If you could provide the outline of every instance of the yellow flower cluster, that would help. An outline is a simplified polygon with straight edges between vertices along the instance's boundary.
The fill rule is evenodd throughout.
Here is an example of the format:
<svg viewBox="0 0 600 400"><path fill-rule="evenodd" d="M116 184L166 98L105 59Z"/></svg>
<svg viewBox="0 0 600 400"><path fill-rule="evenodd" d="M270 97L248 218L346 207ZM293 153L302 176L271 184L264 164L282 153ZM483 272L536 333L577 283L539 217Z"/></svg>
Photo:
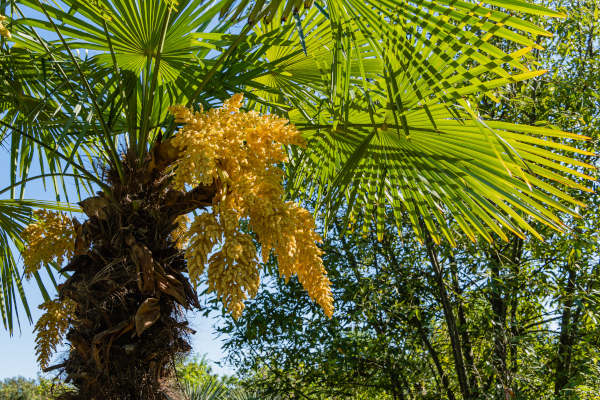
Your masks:
<svg viewBox="0 0 600 400"><path fill-rule="evenodd" d="M189 240L187 236L188 229L188 225L191 219L186 215L180 215L175 219L176 227L171 234L172 239L175 241L175 244L178 249L184 249L187 245Z"/></svg>
<svg viewBox="0 0 600 400"><path fill-rule="evenodd" d="M34 211L34 215L36 222L31 224L26 227L23 233L23 237L27 243L27 245L23 253L26 277L30 278L42 265L55 261L60 265L67 258L73 256L75 238L72 222L66 214L47 210L40 209Z"/></svg>
<svg viewBox="0 0 600 400"><path fill-rule="evenodd" d="M37 333L35 341L36 343L35 347L37 359L41 368L47 367L50 360L57 347L61 342L69 326L70 322L73 317L76 307L75 303L71 300L62 301L57 299L47 301L40 305L39 309L46 310L36 323L35 330Z"/></svg>
<svg viewBox="0 0 600 400"><path fill-rule="evenodd" d="M321 239L315 232L315 223L309 212L292 203L283 201L284 192L282 185L283 172L279 165L288 159L283 145L304 145L304 141L298 131L283 118L252 112L239 112L244 97L239 94L226 101L222 108L196 113L180 105L170 108L177 122L185 125L173 138L173 145L180 150L180 156L175 163L174 184L180 189L202 185L216 184L217 193L213 201L212 212L199 215L192 224L189 232L190 242L186 255L191 278L196 284L208 263L208 289L214 291L236 319L244 308L243 301L257 292L259 281L256 247L249 236L240 232L240 221L248 220L262 247L263 262L267 260L272 249L278 258L280 274L287 278L296 273L310 296L321 305L328 317L333 313L333 302L328 278L320 256L321 252L317 244ZM219 250L213 253L215 246L219 246Z"/></svg>
<svg viewBox="0 0 600 400"><path fill-rule="evenodd" d="M176 0L166 0L167 5L175 11L177 11L177 7L179 4L180 3Z"/></svg>
<svg viewBox="0 0 600 400"><path fill-rule="evenodd" d="M237 228L237 216L230 212L225 211L221 213L204 213L195 218L188 235L191 239L186 255L191 280L197 285L204 270L206 264L208 264L208 287L209 291L215 292L226 308L236 319L240 317L244 307L243 301L257 294L259 283L258 264L256 258L256 248L250 235L240 232ZM216 245L220 245L220 249L211 254ZM219 209L219 205L215 205L215 209Z"/></svg>
<svg viewBox="0 0 600 400"><path fill-rule="evenodd" d="M299 206L291 202L286 202L276 208L264 209L256 208L252 210L250 221L252 229L259 236L262 246L263 262L267 259L272 248L277 256L280 274L288 280L293 274L297 274L299 280L310 296L320 304L328 316L332 316L333 304L330 288L330 282L326 275L321 257L322 252L316 244L321 242L321 238L315 231L315 223L311 213Z"/></svg>
<svg viewBox="0 0 600 400"><path fill-rule="evenodd" d="M11 38L12 35L11 34L9 30L4 26L3 22L7 20L7 17L3 15L0 15L0 36L6 37L7 38Z"/></svg>

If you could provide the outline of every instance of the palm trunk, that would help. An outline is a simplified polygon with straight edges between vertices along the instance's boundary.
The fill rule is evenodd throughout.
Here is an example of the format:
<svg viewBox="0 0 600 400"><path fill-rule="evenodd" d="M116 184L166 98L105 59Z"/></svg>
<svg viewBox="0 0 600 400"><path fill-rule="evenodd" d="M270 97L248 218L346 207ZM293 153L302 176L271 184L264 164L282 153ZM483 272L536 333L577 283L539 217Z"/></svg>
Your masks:
<svg viewBox="0 0 600 400"><path fill-rule="evenodd" d="M509 335L516 336L516 325L517 295L514 284L509 285L501 275L502 261L501 257L507 260L513 273L518 272L523 246L523 239L515 238L512 244L512 250L511 254L505 254L511 249L510 245L501 251L492 248L489 253L489 265L491 276L490 289L490 302L492 310L492 319L494 347L492 361L496 371L496 380L499 387L503 388L501 395L505 395L513 390L512 373L516 364L516 346L510 344ZM511 329L507 328L507 320L510 305ZM509 368L508 361L509 352L513 363L513 369Z"/></svg>
<svg viewBox="0 0 600 400"><path fill-rule="evenodd" d="M76 309L67 338L72 346L62 369L69 381L77 387L79 393L68 395L68 399L139 400L164 399L165 385L173 375L174 360L190 350L187 338L190 332L182 310L199 307L197 297L185 274L187 268L185 259L170 235L175 227L175 217L211 199L210 188L202 188L186 193L170 190L168 178L159 171L136 167L136 160L127 164L125 184L115 178L109 179L112 193L90 198L80 204L89 218L82 225L76 224L76 254L64 269L73 273L59 288L59 297L75 301Z"/></svg>

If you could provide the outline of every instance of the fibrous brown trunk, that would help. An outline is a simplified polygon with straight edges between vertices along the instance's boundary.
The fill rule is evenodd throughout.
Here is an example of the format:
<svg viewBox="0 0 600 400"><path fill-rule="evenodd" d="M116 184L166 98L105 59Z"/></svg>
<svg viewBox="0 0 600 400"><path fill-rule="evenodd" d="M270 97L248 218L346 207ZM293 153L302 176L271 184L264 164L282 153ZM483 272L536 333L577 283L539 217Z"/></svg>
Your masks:
<svg viewBox="0 0 600 400"><path fill-rule="evenodd" d="M155 166L137 167L137 160L125 161L125 183L109 173L110 190L80 203L88 218L82 225L75 223L76 237L76 254L63 270L73 273L59 288L60 299L74 301L76 308L67 337L70 343L70 351L61 370L78 390L76 394L69 394L64 398L93 400L164 399L165 384L173 375L174 360L191 350L187 338L191 332L184 318L183 309L199 308L197 296L185 273L187 269L185 258L171 237L176 217L203 204L208 205L213 193L211 188L198 188L188 193L171 190L168 176Z"/></svg>
<svg viewBox="0 0 600 400"><path fill-rule="evenodd" d="M514 377L518 370L518 347L515 340L513 340L519 336L519 326L517 322L517 312L519 304L519 293L518 278L520 275L520 265L523 254L524 242L522 238L516 238L513 248L512 260L510 268L513 279L510 298L510 334L511 338L509 347L511 364L509 369L512 377ZM514 385L517 383L513 381L513 392L518 388Z"/></svg>

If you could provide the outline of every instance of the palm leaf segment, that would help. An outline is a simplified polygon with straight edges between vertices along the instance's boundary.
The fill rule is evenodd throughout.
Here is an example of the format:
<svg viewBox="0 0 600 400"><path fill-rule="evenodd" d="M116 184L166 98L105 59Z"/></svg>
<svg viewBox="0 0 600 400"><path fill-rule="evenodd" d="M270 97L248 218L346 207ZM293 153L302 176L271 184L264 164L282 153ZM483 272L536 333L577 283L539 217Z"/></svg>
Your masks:
<svg viewBox="0 0 600 400"><path fill-rule="evenodd" d="M247 18L250 25L261 19L269 23L276 16L283 20L287 20L291 14L297 16L306 9L310 9L315 0L259 0L252 2L249 0L242 0L238 1L232 0L228 0L221 9L220 14L221 18L226 17L233 20L237 20L241 17Z"/></svg>
<svg viewBox="0 0 600 400"><path fill-rule="evenodd" d="M31 312L26 299L26 294L23 288L22 273L18 263L13 254L13 248L20 252L24 249L24 244L21 238L21 234L25 226L31 222L31 213L34 208L46 208L64 211L77 211L76 208L64 204L35 200L24 200L2 199L0 203L0 314L3 324L12 333L16 322L20 321L17 304L21 303L27 319L31 322L32 318ZM36 271L33 276L37 283L43 296L46 300L50 298L43 284L40 272ZM55 286L54 275L59 268L55 265L46 265L45 270Z"/></svg>
<svg viewBox="0 0 600 400"><path fill-rule="evenodd" d="M558 230L566 229L554 212L575 213L563 204L583 205L554 187L553 182L588 191L578 180L593 179L584 170L593 167L557 153L591 154L564 144L587 138L549 128L481 120L469 102L471 95L482 92L493 98L497 87L537 76L546 71L529 71L531 48L542 48L532 39L547 32L506 12L463 1L418 1L414 2L349 0L344 2L328 1L326 15L313 9L303 20L303 29L291 31L286 38L296 46L272 46L265 53L275 66L257 80L269 89L253 92L256 96L274 104L294 104L289 118L310 138L309 151L295 155L293 185L297 190L312 187L323 205L329 219L334 218L341 204L348 204L347 223L360 215L369 220L376 219L380 233L386 207L391 207L399 222L407 212L418 237L423 237L425 228L438 243L443 236L453 244L455 234L448 221L473 240L479 235L490 242L494 234L506 240L506 229L522 237L525 231L539 237L533 222L544 224ZM536 15L561 16L545 8L516 1L496 1L491 5ZM499 39L508 40L524 47L509 55L492 44ZM255 29L263 34L279 23L275 22ZM308 56L304 55L298 44L304 35Z"/></svg>
<svg viewBox="0 0 600 400"><path fill-rule="evenodd" d="M591 166L574 160L571 153L588 154L569 146L583 137L557 130L480 119L468 102L474 94L482 92L493 98L496 87L540 75L543 71L530 71L529 49L538 48L534 37L548 34L535 25L513 16L514 12L556 17L561 14L517 0L493 0L489 7L460 0L417 1L376 0L332 0L302 4L297 1L192 1L172 7L174 2L154 0L92 1L64 1L64 8L32 0L15 3L11 21L13 47L3 47L3 81L0 95L7 109L2 119L2 139L10 138L12 188L18 178L25 181L36 150L59 181L70 174L77 184L94 182L94 160L99 156L108 164L119 167L118 145L126 143L143 154L158 137L172 135L175 129L165 112L168 105L178 103L213 105L229 97L232 92L245 91L251 108L285 114L303 131L311 144L304 153L292 148L290 183L296 191L318 196L330 221L342 204L347 204L346 224L359 216L375 220L381 229L386 208L391 207L398 221L407 213L419 238L429 231L434 240L453 239L456 226L473 239L479 235L490 241L494 234L506 239L506 230L522 235L527 231L536 235L533 220L563 230L555 211L576 214L563 204L580 205L577 201L555 188L554 182L588 191L580 181L591 178L584 171ZM493 44L497 39L517 43L522 49L508 55ZM233 21L244 17L253 23L232 35ZM4 69L6 57L18 64L20 56L31 67ZM47 16L29 19L19 7L29 7ZM60 41L43 38L37 31L61 32ZM88 57L74 57L70 49L89 49ZM235 18L217 24L214 19L221 14Z"/></svg>

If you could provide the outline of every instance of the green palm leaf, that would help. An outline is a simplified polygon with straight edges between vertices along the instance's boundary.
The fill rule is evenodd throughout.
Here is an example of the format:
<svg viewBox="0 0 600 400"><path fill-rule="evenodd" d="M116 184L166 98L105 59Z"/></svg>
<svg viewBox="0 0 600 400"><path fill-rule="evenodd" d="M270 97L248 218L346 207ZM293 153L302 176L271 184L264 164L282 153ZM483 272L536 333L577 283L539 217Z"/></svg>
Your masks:
<svg viewBox="0 0 600 400"><path fill-rule="evenodd" d="M21 238L22 231L26 225L32 221L32 209L37 208L45 208L63 211L79 211L79 209L65 204L36 200L0 200L0 313L3 324L12 335L15 326L20 325L20 319L17 304L21 304L28 320L32 322L30 309L27 301L26 294L23 289L22 272L18 262L12 251L16 250L20 253L24 248L24 244ZM35 272L34 276L44 297L50 299L43 285L39 272ZM47 269L49 276L53 280L52 270Z"/></svg>
<svg viewBox="0 0 600 400"><path fill-rule="evenodd" d="M10 155L10 198L20 198L33 166L52 182L57 198L64 198L68 179L73 181L79 193L92 192L101 181L102 167L122 168L120 152L129 147L143 160L154 141L175 134L175 125L165 110L173 103L216 106L236 92L245 92L248 108L285 115L306 135L307 149L290 149L289 182L294 193L317 197L327 224L344 204L347 210L346 223L361 217L381 224L387 208L399 218L406 212L418 237L424 237L424 226L436 241L453 240L458 230L472 239L507 238L507 232L537 235L532 220L558 230L566 229L557 214L577 215L571 207L583 205L562 191L564 186L585 190L591 166L576 160L576 142L586 138L549 128L482 120L471 102L479 92L494 98L494 88L538 76L529 49L540 49L535 37L549 35L544 29L514 16L516 12L545 17L561 17L560 13L518 0L497 0L482 5L460 0L350 0L300 1L194 0L176 5L172 1L106 0L87 2L68 0L58 4L27 0L14 2L9 26L13 42L0 50L0 100L5 110L0 121L0 139ZM7 255L2 277L4 316L12 315L19 284L12 273L19 268ZM494 44L498 39L515 43L522 49L508 54ZM234 25L243 18L250 21L245 27ZM0 246L6 252L8 241Z"/></svg>
<svg viewBox="0 0 600 400"><path fill-rule="evenodd" d="M572 161L564 156L554 157L555 151L579 152L572 146L544 139L550 137L567 137L573 141L587 138L548 129L481 120L466 101L473 93L488 92L499 86L532 78L545 72L528 70L528 49L538 46L526 34L546 35L545 31L503 13L461 3L456 9L443 2L420 2L421 9L407 5L400 11L395 1L369 2L329 2L328 17L311 10L304 19L304 31L311 32L306 39L307 57L300 49L297 32L288 30L287 42L296 44L269 48L267 56L276 67L255 80L272 89L251 91L269 104L280 104L295 98L294 108L289 114L290 119L302 130L309 141L308 149L295 159L293 182L298 193L311 186L319 194L328 220L334 217L342 204L349 204L350 219L366 212L365 218L378 219L385 207L393 207L396 214L407 210L418 237L423 237L420 218L437 242L443 236L453 244L455 234L449 224L450 219L471 239L481 236L490 242L494 234L506 240L506 229L520 236L526 232L538 236L530 221L536 220L558 230L566 229L555 212L575 213L564 204L579 204L550 185L549 181L586 190L578 179L593 179L581 169L593 167ZM489 43L493 35L529 47L510 55ZM535 14L558 16L550 10L519 3L517 9ZM274 21L255 30L262 34L270 29L280 29L281 23ZM466 24L489 32L475 35L465 29ZM463 27L452 24L452 20L463 23Z"/></svg>

